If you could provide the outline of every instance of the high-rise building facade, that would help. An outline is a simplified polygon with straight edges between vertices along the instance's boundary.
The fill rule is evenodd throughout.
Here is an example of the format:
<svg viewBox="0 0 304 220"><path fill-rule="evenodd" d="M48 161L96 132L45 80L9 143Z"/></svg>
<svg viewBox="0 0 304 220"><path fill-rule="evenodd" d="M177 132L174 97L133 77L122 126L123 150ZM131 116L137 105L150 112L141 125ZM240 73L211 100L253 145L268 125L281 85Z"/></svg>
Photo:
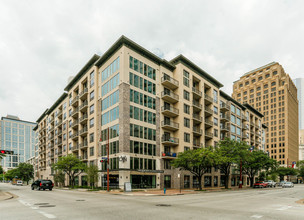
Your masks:
<svg viewBox="0 0 304 220"><path fill-rule="evenodd" d="M244 74L238 81L234 82L233 89L233 98L242 103L246 103L254 107L264 115L263 123L265 123L268 128L266 132L266 150L272 158L276 159L280 164L289 165L298 160L298 153L299 149L298 144L298 110L297 89L290 77L284 70L280 64L276 62L273 62Z"/></svg>
<svg viewBox="0 0 304 220"><path fill-rule="evenodd" d="M299 128L300 130L304 129L304 78L297 78L293 80L293 81L297 88L297 94L299 110Z"/></svg>
<svg viewBox="0 0 304 220"><path fill-rule="evenodd" d="M13 151L13 155L7 155L3 158L1 162L1 166L6 170L12 169L18 166L18 164L22 162L26 162L29 158L34 157L35 147L35 133L33 129L36 125L36 123L21 120L16 116L8 115L5 117L1 117L0 124L0 149Z"/></svg>
<svg viewBox="0 0 304 220"><path fill-rule="evenodd" d="M181 183L181 188L190 188L197 187L198 181L192 174L171 167L170 162L176 158L178 153L186 150L199 148L207 146L216 146L221 139L227 137L237 140L242 140L259 149L263 149L263 130L262 121L263 115L249 105L242 105L220 90L223 85L192 62L181 55L170 61L163 60L132 41L123 36L102 56L94 55L66 87L65 91L57 101L39 117L37 129L39 136L38 178L51 178L51 164L57 162L59 157L72 153L86 163L98 165L102 175L106 173L106 164L98 161L107 155L107 144L109 139L110 169L110 185L123 188L125 182L131 182L133 188L178 188ZM211 168L209 173L204 176L204 186L211 186L218 187L223 185L225 180L218 169ZM234 171L229 181L231 186L236 186L238 171ZM85 174L77 179L76 184L85 185L87 182Z"/></svg>
<svg viewBox="0 0 304 220"><path fill-rule="evenodd" d="M299 131L299 160L304 160L304 129L303 129Z"/></svg>

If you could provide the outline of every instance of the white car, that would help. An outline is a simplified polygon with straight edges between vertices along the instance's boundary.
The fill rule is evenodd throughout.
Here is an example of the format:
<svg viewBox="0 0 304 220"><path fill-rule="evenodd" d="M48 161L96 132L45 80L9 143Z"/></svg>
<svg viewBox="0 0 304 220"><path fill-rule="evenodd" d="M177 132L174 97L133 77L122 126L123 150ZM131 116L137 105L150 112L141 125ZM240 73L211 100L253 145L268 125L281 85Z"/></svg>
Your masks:
<svg viewBox="0 0 304 220"><path fill-rule="evenodd" d="M289 188L294 187L294 184L291 182L286 182L282 184L283 189L284 188L288 188L287 187Z"/></svg>
<svg viewBox="0 0 304 220"><path fill-rule="evenodd" d="M23 181L19 180L18 180L16 184L17 185L22 186L23 185Z"/></svg>

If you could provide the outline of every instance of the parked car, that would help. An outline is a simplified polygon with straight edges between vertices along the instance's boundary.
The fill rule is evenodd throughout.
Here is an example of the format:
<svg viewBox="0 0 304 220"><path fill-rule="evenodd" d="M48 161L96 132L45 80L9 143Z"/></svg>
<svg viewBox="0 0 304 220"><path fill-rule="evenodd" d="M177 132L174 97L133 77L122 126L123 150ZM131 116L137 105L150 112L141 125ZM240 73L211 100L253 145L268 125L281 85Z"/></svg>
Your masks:
<svg viewBox="0 0 304 220"><path fill-rule="evenodd" d="M270 187L276 187L276 185L277 183L272 180L268 180L264 182L268 184L267 186Z"/></svg>
<svg viewBox="0 0 304 220"><path fill-rule="evenodd" d="M285 188L289 187L288 188L294 187L294 184L291 182L287 182L283 183L282 187Z"/></svg>
<svg viewBox="0 0 304 220"><path fill-rule="evenodd" d="M281 186L281 188L283 184L287 182L286 181L282 181L278 183L278 186Z"/></svg>
<svg viewBox="0 0 304 220"><path fill-rule="evenodd" d="M36 180L33 184L32 182L31 188L32 190L36 189L39 190L43 189L41 190L49 189L51 191L54 186L53 182L50 180Z"/></svg>
<svg viewBox="0 0 304 220"><path fill-rule="evenodd" d="M268 184L263 182L264 181L260 181L255 183L254 182L253 188L266 188Z"/></svg>
<svg viewBox="0 0 304 220"><path fill-rule="evenodd" d="M22 180L18 180L16 183L17 187L18 185L21 186L23 185L23 181Z"/></svg>

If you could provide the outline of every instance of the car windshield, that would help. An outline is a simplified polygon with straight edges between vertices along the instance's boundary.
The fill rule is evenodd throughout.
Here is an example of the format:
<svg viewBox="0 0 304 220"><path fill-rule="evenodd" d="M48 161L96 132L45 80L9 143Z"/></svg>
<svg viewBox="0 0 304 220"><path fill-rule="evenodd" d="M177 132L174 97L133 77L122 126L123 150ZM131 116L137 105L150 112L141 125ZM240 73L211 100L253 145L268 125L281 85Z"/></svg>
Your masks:
<svg viewBox="0 0 304 220"><path fill-rule="evenodd" d="M43 180L40 182L45 183L51 184L52 182L49 180Z"/></svg>

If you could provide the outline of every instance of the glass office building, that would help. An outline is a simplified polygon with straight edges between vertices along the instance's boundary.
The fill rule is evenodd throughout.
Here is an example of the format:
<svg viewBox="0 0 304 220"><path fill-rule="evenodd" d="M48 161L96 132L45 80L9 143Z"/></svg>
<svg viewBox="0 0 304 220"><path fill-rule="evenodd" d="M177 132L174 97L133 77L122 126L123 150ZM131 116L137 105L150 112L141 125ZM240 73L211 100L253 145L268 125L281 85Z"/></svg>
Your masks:
<svg viewBox="0 0 304 220"><path fill-rule="evenodd" d="M5 150L9 150L13 151L13 155L7 155L1 161L1 166L6 170L12 169L18 166L19 163L26 162L30 158L35 156L35 144L36 142L35 137L35 133L33 129L36 125L36 123L21 120L16 116L8 115L5 117L1 117L0 124L0 149Z"/></svg>
<svg viewBox="0 0 304 220"><path fill-rule="evenodd" d="M304 129L304 78L297 78L293 80L297 88L297 94L299 110L299 130Z"/></svg>

